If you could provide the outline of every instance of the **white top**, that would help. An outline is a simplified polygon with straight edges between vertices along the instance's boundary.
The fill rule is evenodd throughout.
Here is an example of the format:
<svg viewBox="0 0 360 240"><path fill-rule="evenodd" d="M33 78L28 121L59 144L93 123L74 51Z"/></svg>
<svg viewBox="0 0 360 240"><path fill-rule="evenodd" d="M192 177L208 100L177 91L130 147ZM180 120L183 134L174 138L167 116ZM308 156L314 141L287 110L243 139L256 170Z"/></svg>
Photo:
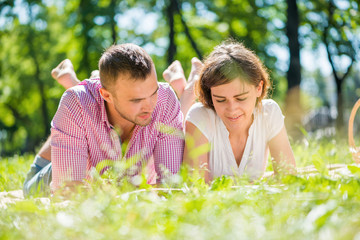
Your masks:
<svg viewBox="0 0 360 240"><path fill-rule="evenodd" d="M254 117L254 121L250 127L245 149L239 167L236 162L229 139L229 133L220 117L216 114L214 110L204 107L202 103L195 103L190 109L186 117L186 121L193 123L202 133L208 140L211 145L211 149L209 155L209 166L212 177L217 177L223 175L238 175L247 174L251 180L261 177L264 173L266 167L268 156L268 142L279 133L284 125L284 117L278 104L274 101L270 99L262 100L262 106L260 110L255 109L253 113Z"/></svg>

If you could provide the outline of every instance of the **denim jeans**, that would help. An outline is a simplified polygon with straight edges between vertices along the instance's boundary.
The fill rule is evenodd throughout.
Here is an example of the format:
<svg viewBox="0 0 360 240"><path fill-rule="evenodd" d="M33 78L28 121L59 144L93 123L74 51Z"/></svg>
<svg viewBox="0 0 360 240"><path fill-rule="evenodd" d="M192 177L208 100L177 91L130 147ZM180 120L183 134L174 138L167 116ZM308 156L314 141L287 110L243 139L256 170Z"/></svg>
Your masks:
<svg viewBox="0 0 360 240"><path fill-rule="evenodd" d="M50 194L50 185L52 178L52 166L51 162L37 155L28 173L27 174L26 178L24 183L23 190L24 197L34 196L49 196Z"/></svg>

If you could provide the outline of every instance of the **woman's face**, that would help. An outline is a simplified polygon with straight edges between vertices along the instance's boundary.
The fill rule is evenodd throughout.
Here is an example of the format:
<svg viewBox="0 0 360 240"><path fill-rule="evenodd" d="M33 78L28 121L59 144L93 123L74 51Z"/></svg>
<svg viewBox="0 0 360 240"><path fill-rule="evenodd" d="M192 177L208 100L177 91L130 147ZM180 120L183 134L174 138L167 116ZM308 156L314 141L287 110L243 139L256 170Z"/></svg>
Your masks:
<svg viewBox="0 0 360 240"><path fill-rule="evenodd" d="M252 121L252 114L254 109L256 105L256 99L261 96L263 83L262 80L259 85L255 86L248 83L237 78L229 83L217 86L211 88L211 92L213 104L217 115L221 118L228 130L238 130L249 127Z"/></svg>

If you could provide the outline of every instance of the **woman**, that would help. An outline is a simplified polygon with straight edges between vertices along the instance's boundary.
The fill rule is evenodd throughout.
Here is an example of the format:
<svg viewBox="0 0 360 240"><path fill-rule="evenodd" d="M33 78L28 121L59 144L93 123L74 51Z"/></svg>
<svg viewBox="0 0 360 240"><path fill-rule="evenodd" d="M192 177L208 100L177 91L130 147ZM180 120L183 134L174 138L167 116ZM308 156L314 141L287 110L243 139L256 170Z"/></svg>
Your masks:
<svg viewBox="0 0 360 240"><path fill-rule="evenodd" d="M256 55L239 43L233 42L228 42L217 46L204 63L199 82L199 102L192 106L187 115L185 125L185 133L186 141L184 155L184 162L192 167L199 169L206 182L210 182L213 178L223 175L248 175L252 180L261 177L265 171L269 149L273 160L275 174L281 170L294 171L295 167L295 161L284 124L284 118L278 105L275 101L265 98L270 87L270 81L265 68ZM209 151L204 151L208 146Z"/></svg>

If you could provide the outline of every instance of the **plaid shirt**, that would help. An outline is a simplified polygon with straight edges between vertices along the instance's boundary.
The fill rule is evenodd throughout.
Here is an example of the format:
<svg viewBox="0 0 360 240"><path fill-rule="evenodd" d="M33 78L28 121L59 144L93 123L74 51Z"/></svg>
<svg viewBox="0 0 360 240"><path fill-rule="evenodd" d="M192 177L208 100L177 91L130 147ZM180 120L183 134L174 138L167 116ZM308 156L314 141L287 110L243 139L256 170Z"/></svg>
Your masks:
<svg viewBox="0 0 360 240"><path fill-rule="evenodd" d="M62 97L57 111L52 121L51 138L51 149L52 169L53 173L51 186L54 191L65 181L81 181L85 179L91 179L91 172L102 160L123 161L128 167L123 173L132 176L137 175L152 156L157 176L157 182L163 180L165 176L170 176L178 172L182 161L184 144L182 129L183 116L180 110L180 105L173 91L167 83L159 83L158 98L156 106L152 114L152 121L146 126L140 126L136 125L124 155L122 157L122 148L119 136L108 120L104 102L99 90L101 85L98 79L84 81L78 85L66 91Z"/></svg>

